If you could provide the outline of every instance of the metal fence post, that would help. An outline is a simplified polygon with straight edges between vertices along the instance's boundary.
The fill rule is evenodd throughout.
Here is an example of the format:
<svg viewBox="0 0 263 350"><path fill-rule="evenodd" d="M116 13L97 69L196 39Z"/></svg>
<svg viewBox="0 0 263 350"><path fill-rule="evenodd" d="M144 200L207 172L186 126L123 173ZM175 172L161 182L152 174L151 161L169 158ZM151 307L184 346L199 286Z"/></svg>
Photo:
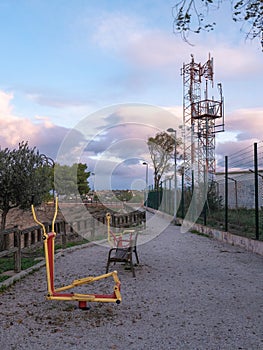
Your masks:
<svg viewBox="0 0 263 350"><path fill-rule="evenodd" d="M254 143L254 166L255 184L255 225L256 235L256 239L259 240L259 211L258 192L258 160L257 147L257 143Z"/></svg>
<svg viewBox="0 0 263 350"><path fill-rule="evenodd" d="M171 185L171 177L169 177L169 207L168 212L171 216L172 211L171 210L171 197L172 199L171 192L172 194Z"/></svg>
<svg viewBox="0 0 263 350"><path fill-rule="evenodd" d="M225 230L227 233L228 229L228 156L225 156Z"/></svg>
<svg viewBox="0 0 263 350"><path fill-rule="evenodd" d="M182 208L181 213L183 220L185 216L184 208L185 204L184 197L185 199L184 194L184 169L183 167L182 176L182 191L181 204L181 208Z"/></svg>

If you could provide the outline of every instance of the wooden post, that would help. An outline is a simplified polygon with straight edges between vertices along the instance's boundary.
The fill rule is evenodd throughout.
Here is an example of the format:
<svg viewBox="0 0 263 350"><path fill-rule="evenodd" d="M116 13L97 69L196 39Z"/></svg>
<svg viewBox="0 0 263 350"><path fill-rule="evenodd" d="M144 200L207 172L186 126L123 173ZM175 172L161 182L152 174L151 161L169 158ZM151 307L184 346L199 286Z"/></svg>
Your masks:
<svg viewBox="0 0 263 350"><path fill-rule="evenodd" d="M16 239L15 238L16 246L17 250L16 251L14 254L14 272L17 273L21 271L21 257L22 259L21 252L21 231L15 225L15 232L14 232Z"/></svg>

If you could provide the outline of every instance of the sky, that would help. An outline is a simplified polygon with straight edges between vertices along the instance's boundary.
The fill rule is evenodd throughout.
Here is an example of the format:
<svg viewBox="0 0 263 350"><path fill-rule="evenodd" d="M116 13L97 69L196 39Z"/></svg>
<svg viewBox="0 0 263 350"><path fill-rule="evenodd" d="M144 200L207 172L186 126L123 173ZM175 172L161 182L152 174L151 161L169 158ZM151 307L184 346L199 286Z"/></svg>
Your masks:
<svg viewBox="0 0 263 350"><path fill-rule="evenodd" d="M216 136L216 155L219 162L225 156L262 139L263 119L262 83L263 79L263 56L259 40L246 40L240 23L233 22L231 18L231 8L228 2L222 4L222 8L209 12L209 18L216 18L217 26L213 32L189 36L190 44L182 40L181 36L173 33L173 23L172 8L177 1L159 0L136 0L132 1L116 0L73 0L0 0L0 43L1 47L0 74L0 148L17 148L19 142L28 140L30 147L35 147L59 163L86 162L89 170L95 174L91 179L95 185L95 189L120 188L129 189L144 188L146 179L146 167L141 163L148 162L149 182L152 183L152 168L146 143L147 138L170 127L177 129L182 124L183 104L183 87L181 70L184 63L190 63L192 53L196 62L206 63L210 52L214 62L214 81L222 83L225 106L225 132Z"/></svg>

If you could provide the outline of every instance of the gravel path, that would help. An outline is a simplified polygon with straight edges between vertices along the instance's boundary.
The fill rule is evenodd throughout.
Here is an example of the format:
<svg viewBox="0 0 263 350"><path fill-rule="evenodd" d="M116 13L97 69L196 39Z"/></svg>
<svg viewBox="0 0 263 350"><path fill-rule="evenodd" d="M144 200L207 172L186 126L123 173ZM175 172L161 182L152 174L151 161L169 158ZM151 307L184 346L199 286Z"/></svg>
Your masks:
<svg viewBox="0 0 263 350"><path fill-rule="evenodd" d="M90 303L90 310L85 311L78 309L77 302L45 301L46 288L45 267L17 282L13 286L0 296L0 343L3 350L19 349L36 350L48 349L57 350L92 349L108 350L139 349L150 350L174 350L187 349L228 350L243 349L250 350L263 349L263 261L262 257L208 238L189 233L184 234L180 233L180 228L170 225L158 237L138 247L140 264L136 269L136 278L121 265L116 265L122 285L123 302L119 305ZM68 252L56 259L56 285L66 284L77 278L105 273L105 268L108 249L102 246L92 245L88 247ZM88 292L98 293L96 282ZM112 284L110 280L108 292L112 292Z"/></svg>

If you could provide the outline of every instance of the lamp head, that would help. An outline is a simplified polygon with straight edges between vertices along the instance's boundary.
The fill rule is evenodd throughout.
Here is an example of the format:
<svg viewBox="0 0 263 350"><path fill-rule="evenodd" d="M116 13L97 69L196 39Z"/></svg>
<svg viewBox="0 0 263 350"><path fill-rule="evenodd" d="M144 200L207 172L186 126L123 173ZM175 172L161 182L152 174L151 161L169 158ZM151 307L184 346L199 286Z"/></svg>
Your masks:
<svg viewBox="0 0 263 350"><path fill-rule="evenodd" d="M174 132L177 131L172 128L168 128L167 131L168 132Z"/></svg>

